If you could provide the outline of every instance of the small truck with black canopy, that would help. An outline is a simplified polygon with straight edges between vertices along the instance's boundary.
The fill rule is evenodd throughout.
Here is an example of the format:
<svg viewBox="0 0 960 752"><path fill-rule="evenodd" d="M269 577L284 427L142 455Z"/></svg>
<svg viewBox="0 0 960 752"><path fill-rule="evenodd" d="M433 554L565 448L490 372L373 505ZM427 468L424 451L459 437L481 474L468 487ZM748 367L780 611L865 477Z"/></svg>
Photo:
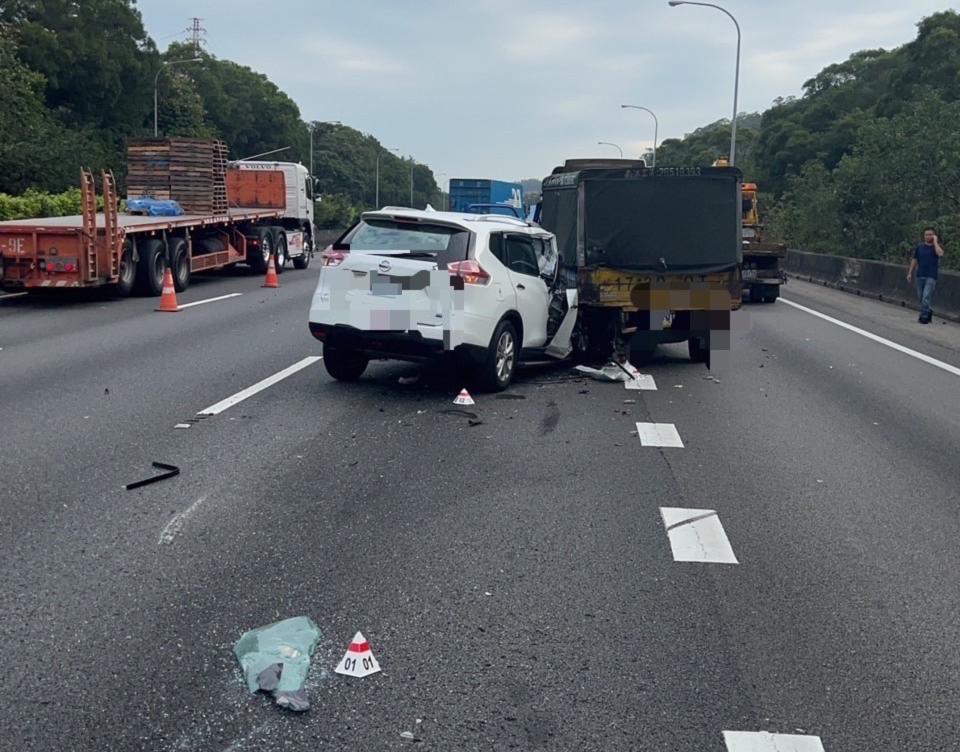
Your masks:
<svg viewBox="0 0 960 752"><path fill-rule="evenodd" d="M728 347L731 311L740 308L741 214L741 172L734 168L648 168L639 160L569 160L544 179L540 224L556 235L560 257L569 277L576 279L580 309L574 346L590 360L642 363L649 359L659 343L688 342L690 359L710 365L710 350Z"/></svg>

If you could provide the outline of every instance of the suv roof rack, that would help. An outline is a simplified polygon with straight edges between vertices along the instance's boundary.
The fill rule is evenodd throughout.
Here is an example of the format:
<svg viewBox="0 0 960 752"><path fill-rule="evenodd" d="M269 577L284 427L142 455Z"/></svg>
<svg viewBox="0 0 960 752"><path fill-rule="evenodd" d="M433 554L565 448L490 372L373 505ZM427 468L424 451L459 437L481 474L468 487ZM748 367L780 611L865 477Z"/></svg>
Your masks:
<svg viewBox="0 0 960 752"><path fill-rule="evenodd" d="M481 215L467 215L470 222L471 221L480 221L504 223L527 227L532 225L526 221L519 218L506 215L483 214Z"/></svg>

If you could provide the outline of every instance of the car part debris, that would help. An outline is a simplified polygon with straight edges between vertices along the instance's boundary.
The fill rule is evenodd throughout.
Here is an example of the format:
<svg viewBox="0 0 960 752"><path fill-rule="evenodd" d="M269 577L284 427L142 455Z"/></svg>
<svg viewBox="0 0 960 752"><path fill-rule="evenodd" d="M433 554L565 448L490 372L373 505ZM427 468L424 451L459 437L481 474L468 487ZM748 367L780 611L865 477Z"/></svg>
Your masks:
<svg viewBox="0 0 960 752"><path fill-rule="evenodd" d="M478 414L469 411L453 408L449 408L443 410L437 411L442 414L446 414L457 415L469 418L470 419L478 419Z"/></svg>
<svg viewBox="0 0 960 752"><path fill-rule="evenodd" d="M310 706L304 685L310 665L310 658L320 637L318 626L309 617L299 616L247 631L234 646L234 653L240 664L248 689L252 694L261 691L272 694L277 705L298 712L307 711Z"/></svg>
<svg viewBox="0 0 960 752"><path fill-rule="evenodd" d="M583 365L576 366L575 369L578 373L588 376L596 380L610 382L625 382L634 380L640 373L631 367L625 367L618 363L612 363L600 369L596 369Z"/></svg>
<svg viewBox="0 0 960 752"><path fill-rule="evenodd" d="M176 476L180 474L180 469L176 466L158 462L152 462L152 466L158 469L165 470L166 472L156 476L125 485L126 490L131 490Z"/></svg>
<svg viewBox="0 0 960 752"><path fill-rule="evenodd" d="M483 425L484 421L480 419L469 419L468 421L468 425L470 426L474 426Z"/></svg>

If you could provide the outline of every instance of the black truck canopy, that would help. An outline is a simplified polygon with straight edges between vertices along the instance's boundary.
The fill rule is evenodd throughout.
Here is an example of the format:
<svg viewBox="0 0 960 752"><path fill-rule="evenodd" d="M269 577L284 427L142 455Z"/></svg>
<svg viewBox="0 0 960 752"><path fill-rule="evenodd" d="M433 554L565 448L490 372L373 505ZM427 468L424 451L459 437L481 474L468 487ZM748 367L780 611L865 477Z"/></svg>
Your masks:
<svg viewBox="0 0 960 752"><path fill-rule="evenodd" d="M630 166L583 160L569 162L543 181L541 225L556 235L564 265L570 268L600 266L634 271L683 272L705 272L733 268L740 260L742 251L740 189L742 174L735 168L671 168L645 169L640 162Z"/></svg>

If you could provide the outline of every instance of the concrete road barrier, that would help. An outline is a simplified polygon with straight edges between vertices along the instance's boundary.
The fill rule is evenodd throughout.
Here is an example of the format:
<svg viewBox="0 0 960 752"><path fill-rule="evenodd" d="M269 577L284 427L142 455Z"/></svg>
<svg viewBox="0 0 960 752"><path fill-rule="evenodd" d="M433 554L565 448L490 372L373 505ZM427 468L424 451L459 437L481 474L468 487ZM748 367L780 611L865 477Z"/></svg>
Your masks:
<svg viewBox="0 0 960 752"><path fill-rule="evenodd" d="M906 265L869 260L789 250L785 265L788 275L833 287L847 292L866 296L912 308L917 306L915 284L905 281ZM960 273L941 270L934 298L934 315L960 322Z"/></svg>

